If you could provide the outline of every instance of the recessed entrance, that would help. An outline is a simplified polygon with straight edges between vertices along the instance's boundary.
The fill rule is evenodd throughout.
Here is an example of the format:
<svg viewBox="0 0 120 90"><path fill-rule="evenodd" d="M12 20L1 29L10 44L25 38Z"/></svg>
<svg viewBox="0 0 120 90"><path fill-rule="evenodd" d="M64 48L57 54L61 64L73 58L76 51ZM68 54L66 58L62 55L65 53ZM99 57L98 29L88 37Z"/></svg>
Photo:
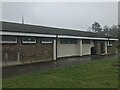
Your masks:
<svg viewBox="0 0 120 90"><path fill-rule="evenodd" d="M95 47L91 47L91 55L96 55L96 51Z"/></svg>

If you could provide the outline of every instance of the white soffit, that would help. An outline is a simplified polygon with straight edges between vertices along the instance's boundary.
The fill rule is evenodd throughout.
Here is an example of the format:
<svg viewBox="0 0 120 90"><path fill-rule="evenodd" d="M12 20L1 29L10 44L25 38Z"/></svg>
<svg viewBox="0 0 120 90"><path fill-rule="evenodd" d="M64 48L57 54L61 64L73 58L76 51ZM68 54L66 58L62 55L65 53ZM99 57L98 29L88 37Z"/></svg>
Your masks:
<svg viewBox="0 0 120 90"><path fill-rule="evenodd" d="M118 41L120 39L109 38L109 40L114 40Z"/></svg>
<svg viewBox="0 0 120 90"><path fill-rule="evenodd" d="M6 32L2 31L2 33L0 30L0 35L11 35L24 36L29 36L42 37L56 37L56 35L44 34L39 34L31 33L27 33L15 32Z"/></svg>
<svg viewBox="0 0 120 90"><path fill-rule="evenodd" d="M55 39L56 35L46 34L42 34L28 33L16 32L12 32L0 31L0 35L11 35L24 36L29 36L42 37L54 37ZM117 40L119 39L109 38L110 39L106 38L102 38L90 37L86 37L72 36L62 35L58 35L58 38L68 38L81 39L86 39L99 40Z"/></svg>
<svg viewBox="0 0 120 90"><path fill-rule="evenodd" d="M90 37L82 37L74 36L70 36L58 35L58 38L68 38L81 39L87 39L100 40L108 40L108 38L102 38Z"/></svg>

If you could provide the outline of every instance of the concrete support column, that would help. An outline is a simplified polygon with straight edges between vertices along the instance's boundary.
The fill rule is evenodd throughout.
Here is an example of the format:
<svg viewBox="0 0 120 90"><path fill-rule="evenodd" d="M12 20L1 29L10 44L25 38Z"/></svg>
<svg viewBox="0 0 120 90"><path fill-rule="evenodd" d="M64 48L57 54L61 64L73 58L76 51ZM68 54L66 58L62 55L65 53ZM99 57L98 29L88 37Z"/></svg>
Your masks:
<svg viewBox="0 0 120 90"><path fill-rule="evenodd" d="M78 40L78 50L79 56L82 56L82 40Z"/></svg>
<svg viewBox="0 0 120 90"><path fill-rule="evenodd" d="M82 40L80 40L80 56L82 56Z"/></svg>
<svg viewBox="0 0 120 90"><path fill-rule="evenodd" d="M107 54L107 41L105 41L105 54Z"/></svg>
<svg viewBox="0 0 120 90"><path fill-rule="evenodd" d="M57 58L56 53L56 39L53 39L53 60L56 60L56 56Z"/></svg>

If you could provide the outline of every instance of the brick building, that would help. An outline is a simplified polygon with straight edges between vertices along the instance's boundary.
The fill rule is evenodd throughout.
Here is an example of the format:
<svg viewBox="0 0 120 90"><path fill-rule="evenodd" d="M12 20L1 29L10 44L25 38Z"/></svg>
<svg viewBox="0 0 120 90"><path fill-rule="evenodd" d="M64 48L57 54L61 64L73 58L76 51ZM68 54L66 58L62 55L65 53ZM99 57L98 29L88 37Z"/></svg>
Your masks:
<svg viewBox="0 0 120 90"><path fill-rule="evenodd" d="M11 22L2 22L2 30L0 31L0 35L2 35L1 44L0 44L2 48L2 58L3 66L10 65L22 64L35 62L39 62L51 60L57 60L57 58L67 57L74 56L92 55L96 55L112 54L116 52L116 43L118 39L104 35L95 33L82 31L70 30L61 28L57 28L41 26L32 25L15 23Z"/></svg>

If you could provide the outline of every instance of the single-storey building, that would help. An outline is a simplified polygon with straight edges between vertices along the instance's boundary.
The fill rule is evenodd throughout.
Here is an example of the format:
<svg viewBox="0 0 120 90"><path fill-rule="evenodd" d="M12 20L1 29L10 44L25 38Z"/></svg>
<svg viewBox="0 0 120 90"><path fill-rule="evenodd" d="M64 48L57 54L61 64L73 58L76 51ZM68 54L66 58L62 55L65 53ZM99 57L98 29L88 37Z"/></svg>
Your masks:
<svg viewBox="0 0 120 90"><path fill-rule="evenodd" d="M10 65L23 64L28 63L45 61L52 60L57 60L57 58L67 57L74 56L93 55L97 55L112 54L116 52L116 43L118 39L104 35L96 33L90 32L81 31L65 29L63 28L58 28L42 26L32 25L9 22L6 22L2 21L2 28L0 31L0 35L2 35L2 38L0 44L2 47L2 59L3 65Z"/></svg>

